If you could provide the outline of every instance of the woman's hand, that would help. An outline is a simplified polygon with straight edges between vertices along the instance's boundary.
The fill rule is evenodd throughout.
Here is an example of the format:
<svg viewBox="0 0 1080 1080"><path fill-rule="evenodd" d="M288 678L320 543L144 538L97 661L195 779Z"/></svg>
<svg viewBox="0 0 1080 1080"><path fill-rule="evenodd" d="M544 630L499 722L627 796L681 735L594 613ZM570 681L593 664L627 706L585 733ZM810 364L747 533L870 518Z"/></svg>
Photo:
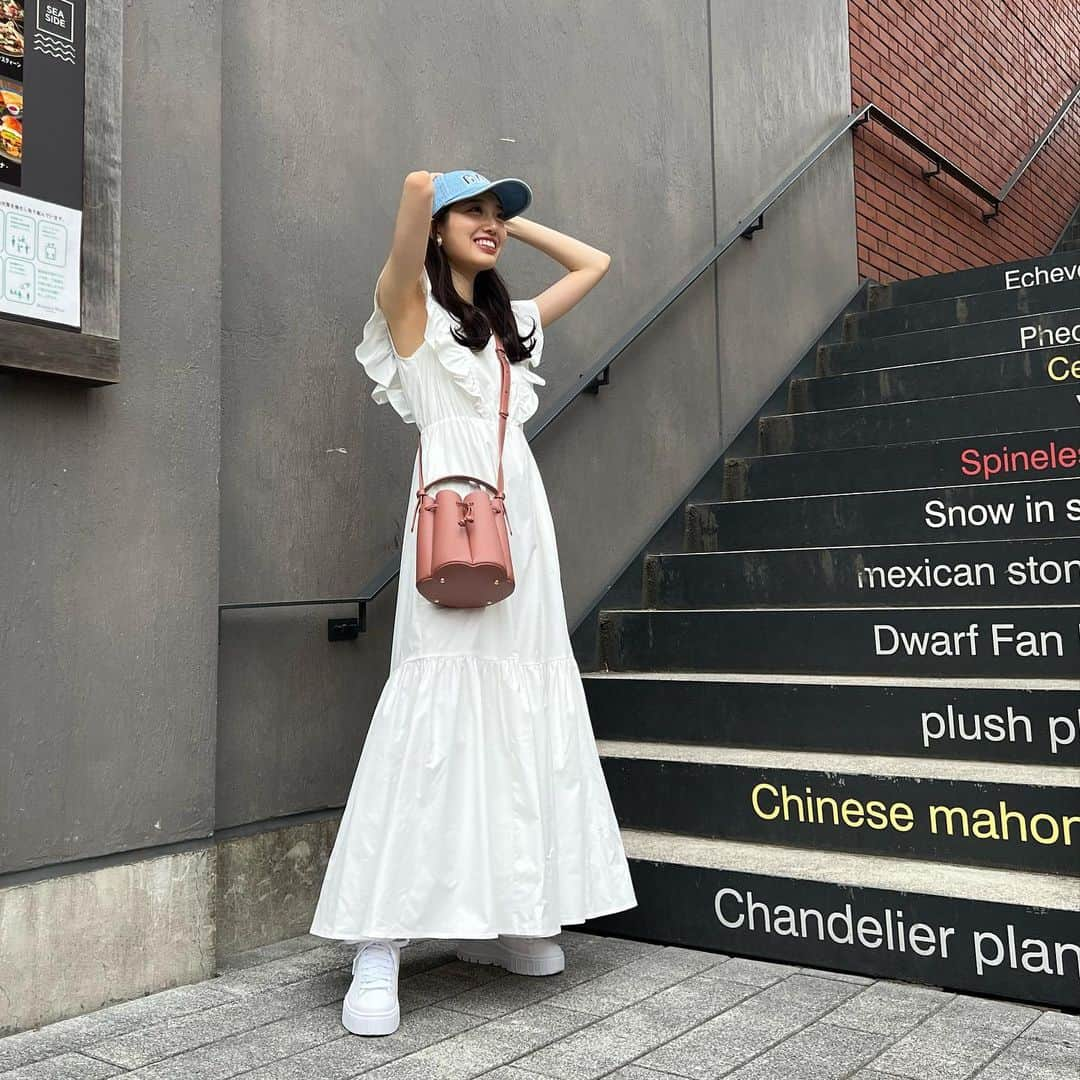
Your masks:
<svg viewBox="0 0 1080 1080"><path fill-rule="evenodd" d="M433 183L436 177L443 175L441 172L430 172L426 170L415 170L406 176L406 182L410 181L415 184L422 183Z"/></svg>
<svg viewBox="0 0 1080 1080"><path fill-rule="evenodd" d="M506 220L507 235L515 237L561 263L569 272L542 292L536 299L543 327L547 327L577 304L607 273L611 260L609 254L573 237L518 215Z"/></svg>
<svg viewBox="0 0 1080 1080"><path fill-rule="evenodd" d="M518 214L505 222L507 234L535 248L559 262L570 270L599 270L602 277L610 262L610 256L605 252L570 236Z"/></svg>

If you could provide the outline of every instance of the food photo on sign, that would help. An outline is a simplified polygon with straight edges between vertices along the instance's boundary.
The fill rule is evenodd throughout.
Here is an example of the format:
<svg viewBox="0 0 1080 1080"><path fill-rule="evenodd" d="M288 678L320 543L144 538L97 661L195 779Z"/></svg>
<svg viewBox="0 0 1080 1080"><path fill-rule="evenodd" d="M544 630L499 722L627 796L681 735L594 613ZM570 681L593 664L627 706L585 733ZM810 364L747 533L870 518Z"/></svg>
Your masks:
<svg viewBox="0 0 1080 1080"><path fill-rule="evenodd" d="M21 78L25 45L24 6L22 0L0 0L0 73L6 73Z"/></svg>
<svg viewBox="0 0 1080 1080"><path fill-rule="evenodd" d="M19 184L21 175L23 112L23 87L10 79L0 77L0 180L10 184Z"/></svg>
<svg viewBox="0 0 1080 1080"><path fill-rule="evenodd" d="M22 27L22 23L6 18L0 25L0 51L10 56L22 57L24 50L24 39Z"/></svg>

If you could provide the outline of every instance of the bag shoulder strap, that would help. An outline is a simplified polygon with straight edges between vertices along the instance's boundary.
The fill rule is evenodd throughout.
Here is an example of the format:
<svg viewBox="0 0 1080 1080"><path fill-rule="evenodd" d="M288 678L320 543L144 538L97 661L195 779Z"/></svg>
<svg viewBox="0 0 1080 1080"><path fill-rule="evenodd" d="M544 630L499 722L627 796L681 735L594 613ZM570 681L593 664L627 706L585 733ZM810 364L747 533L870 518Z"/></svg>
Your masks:
<svg viewBox="0 0 1080 1080"><path fill-rule="evenodd" d="M492 335L496 343L496 350L500 363L501 372L500 385L498 453L498 462L495 498L504 500L505 494L503 488L504 480L502 462L504 439L507 421L510 390L510 366L500 337L492 331ZM418 431L419 487L417 493L417 512L428 485L424 484L422 466L422 435Z"/></svg>

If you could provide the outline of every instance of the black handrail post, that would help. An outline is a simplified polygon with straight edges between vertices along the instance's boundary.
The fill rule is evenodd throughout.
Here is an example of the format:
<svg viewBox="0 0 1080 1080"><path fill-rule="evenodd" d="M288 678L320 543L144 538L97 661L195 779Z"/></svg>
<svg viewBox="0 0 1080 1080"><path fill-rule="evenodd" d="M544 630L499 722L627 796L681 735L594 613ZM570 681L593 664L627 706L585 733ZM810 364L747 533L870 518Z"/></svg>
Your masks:
<svg viewBox="0 0 1080 1080"><path fill-rule="evenodd" d="M366 601L362 598L357 600L358 610L356 618L331 618L327 620L327 640L331 642L345 640L354 640L358 637L359 633L366 632Z"/></svg>
<svg viewBox="0 0 1080 1080"><path fill-rule="evenodd" d="M754 223L748 227L740 234L742 238L751 240L754 232L763 228L764 218L764 210L757 217Z"/></svg>
<svg viewBox="0 0 1080 1080"><path fill-rule="evenodd" d="M609 374L610 370L610 364L604 367L602 371L593 378L583 390L593 394L598 394L600 387L609 384L610 378Z"/></svg>

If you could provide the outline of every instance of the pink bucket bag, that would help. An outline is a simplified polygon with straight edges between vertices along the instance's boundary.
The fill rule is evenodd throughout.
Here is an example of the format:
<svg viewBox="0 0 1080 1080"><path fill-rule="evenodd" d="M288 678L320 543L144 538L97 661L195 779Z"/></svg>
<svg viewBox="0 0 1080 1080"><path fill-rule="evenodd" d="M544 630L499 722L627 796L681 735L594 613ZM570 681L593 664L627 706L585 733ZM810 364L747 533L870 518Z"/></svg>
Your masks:
<svg viewBox="0 0 1080 1080"><path fill-rule="evenodd" d="M416 553L416 587L429 600L444 607L469 608L488 606L506 598L513 592L515 584L508 535L508 522L504 502L502 457L510 390L510 367L501 340L494 334L501 367L497 487L477 477L453 473L424 484L422 468L422 439L419 450L419 485L411 532L420 517ZM448 488L429 496L426 489L447 478L472 480L488 490L472 491L463 498Z"/></svg>

